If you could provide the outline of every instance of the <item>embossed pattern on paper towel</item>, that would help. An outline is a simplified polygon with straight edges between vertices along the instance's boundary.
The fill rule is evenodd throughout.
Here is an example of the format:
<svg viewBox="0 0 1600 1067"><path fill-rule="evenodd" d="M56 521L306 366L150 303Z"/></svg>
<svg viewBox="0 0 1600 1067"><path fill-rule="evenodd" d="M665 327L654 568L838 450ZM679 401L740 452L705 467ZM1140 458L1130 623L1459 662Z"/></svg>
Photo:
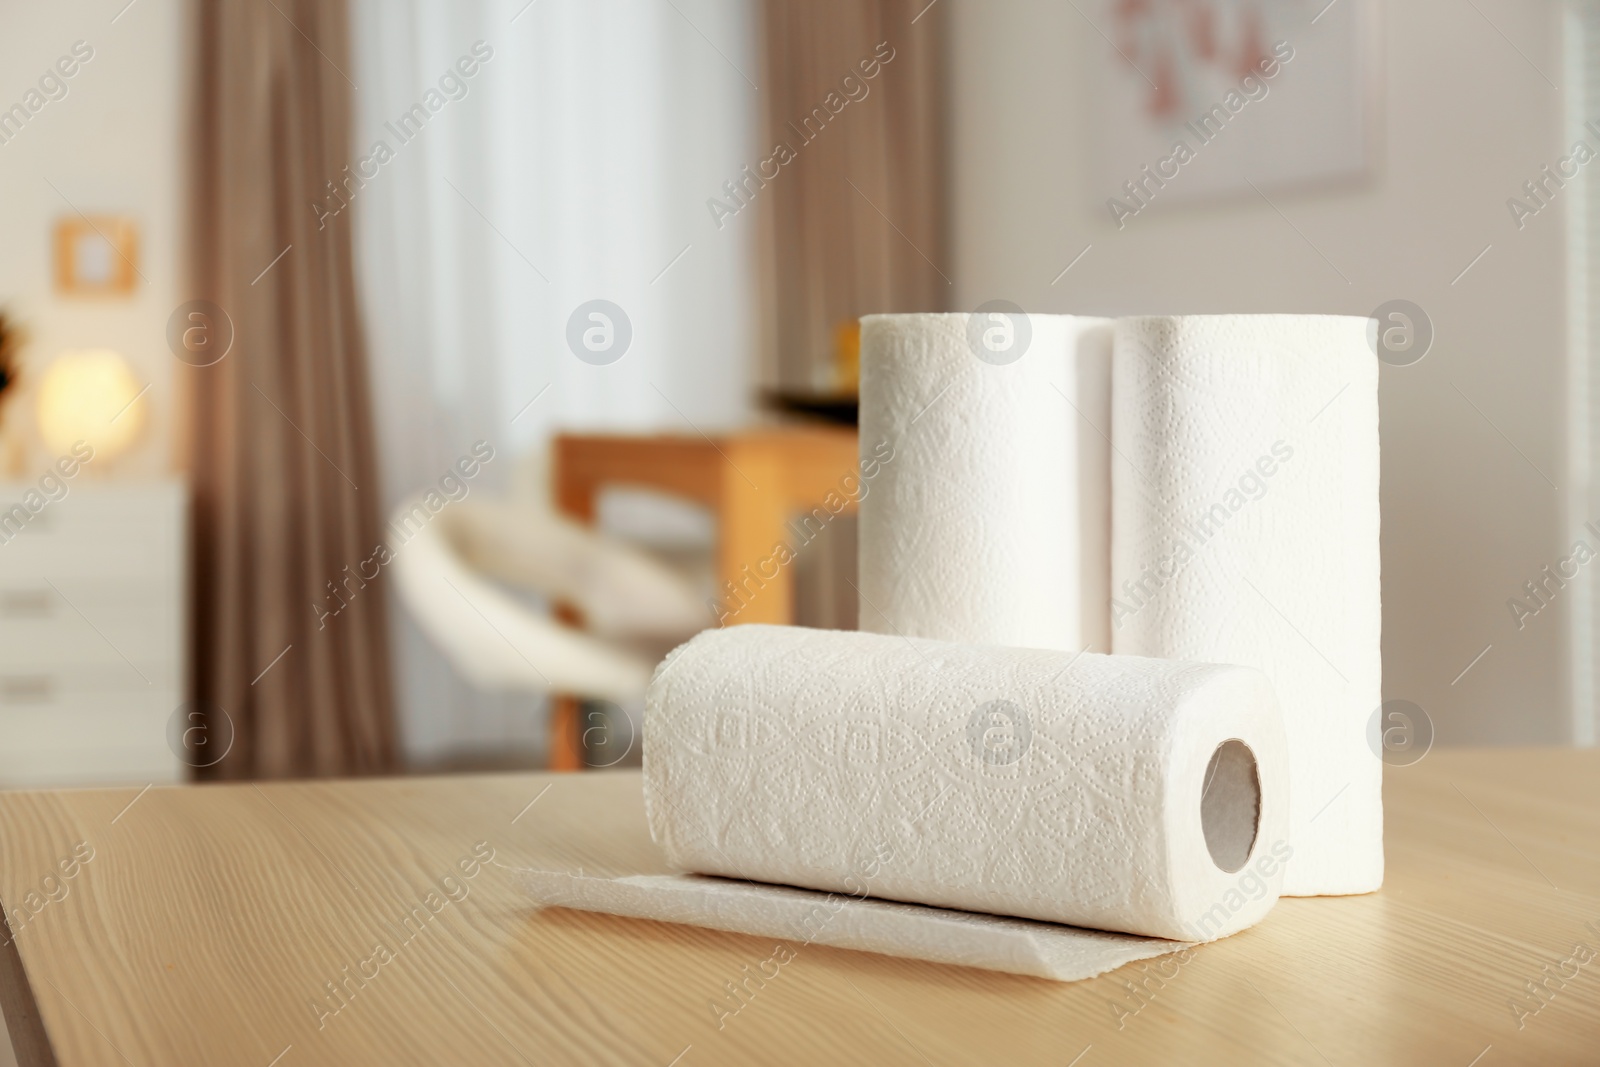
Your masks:
<svg viewBox="0 0 1600 1067"><path fill-rule="evenodd" d="M1031 343L1017 361L998 366L977 359L969 345L966 314L867 316L862 325L862 437L864 448L887 439L897 452L862 504L860 524L860 615L863 630L951 640L1078 651L1088 640L1103 640L1103 622L1086 635L1080 619L1080 516L1076 397L1079 335L1088 330L1108 331L1106 320L1042 315L1029 316Z"/></svg>
<svg viewBox="0 0 1600 1067"><path fill-rule="evenodd" d="M1365 318L1284 315L1120 319L1113 362L1113 597L1114 652L1249 665L1271 676L1283 705L1290 750L1293 858L1286 877L1286 894L1369 892L1382 882L1381 765L1365 742L1366 720L1381 702L1377 402L1377 362L1365 340Z"/></svg>
<svg viewBox="0 0 1600 1067"><path fill-rule="evenodd" d="M1017 649L983 649L885 636L749 626L701 635L662 663L645 712L645 793L653 833L679 869L844 892L859 892L870 867L873 896L1102 928L1157 929L1170 846L1163 830L1161 784L1173 705L1220 668L1160 661ZM968 728L973 710L998 697L1015 702L1028 718L1032 735L1025 754L1009 764L975 758ZM715 640L716 655L697 652Z"/></svg>

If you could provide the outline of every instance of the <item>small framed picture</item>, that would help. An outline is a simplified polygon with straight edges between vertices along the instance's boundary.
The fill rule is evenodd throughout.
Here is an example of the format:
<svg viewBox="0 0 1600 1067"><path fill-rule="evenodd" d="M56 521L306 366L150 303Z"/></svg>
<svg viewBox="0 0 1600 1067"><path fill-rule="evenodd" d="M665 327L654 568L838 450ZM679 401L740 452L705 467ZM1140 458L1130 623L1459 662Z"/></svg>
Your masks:
<svg viewBox="0 0 1600 1067"><path fill-rule="evenodd" d="M133 221L125 217L76 215L58 220L55 231L56 282L58 291L73 295L96 296L129 294L134 290L139 274L137 266L138 248L137 229Z"/></svg>
<svg viewBox="0 0 1600 1067"><path fill-rule="evenodd" d="M1100 61L1082 68L1100 137L1094 151L1101 168L1096 187L1106 219L1122 230L1146 209L1240 198L1262 200L1272 191L1360 184L1376 173L1381 150L1381 19L1377 0L1301 3L1296 0L1098 0L1098 15L1084 8L1107 31L1091 43Z"/></svg>

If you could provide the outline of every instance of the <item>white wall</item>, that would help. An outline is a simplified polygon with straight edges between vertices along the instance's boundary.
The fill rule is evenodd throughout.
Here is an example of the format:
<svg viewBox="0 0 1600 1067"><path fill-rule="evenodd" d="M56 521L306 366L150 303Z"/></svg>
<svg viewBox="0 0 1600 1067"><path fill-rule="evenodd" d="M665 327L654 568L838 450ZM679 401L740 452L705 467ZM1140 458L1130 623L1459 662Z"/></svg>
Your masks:
<svg viewBox="0 0 1600 1067"><path fill-rule="evenodd" d="M1431 714L1441 744L1562 741L1574 736L1565 649L1569 624L1564 612L1543 611L1518 633L1505 602L1543 567L1568 553L1585 516L1567 513L1564 215L1559 203L1517 230L1504 204L1527 180L1562 154L1561 9L1554 0L1476 0L1407 0L1380 11L1381 157L1372 180L1359 187L1271 195L1293 226L1260 199L1162 210L1159 200L1119 233L1102 206L1110 195L1090 157L1096 92L1085 60L1106 44L1072 5L1049 0L949 0L952 6L953 235L960 306L1003 297L1031 310L1096 314L1295 311L1367 315L1390 298L1408 298L1428 310L1438 333L1432 352L1415 367L1382 369L1384 696L1412 700ZM1057 285L1050 281L1090 243L1093 249ZM1489 244L1493 248L1458 284L1451 281ZM1077 6L1107 27L1100 5L1081 0ZM1459 682L1451 682L1489 643L1494 647ZM1307 242L1307 238L1349 277L1348 285ZM1318 47L1310 35L1296 49Z"/></svg>
<svg viewBox="0 0 1600 1067"><path fill-rule="evenodd" d="M173 358L164 341L167 319L178 303L180 253L183 236L179 211L185 174L183 145L186 112L183 95L189 62L184 0L141 0L123 12L126 0L42 4L3 0L0 13L0 109L10 109L80 39L94 54L66 83L66 96L46 103L11 141L0 145L0 305L18 318L28 335L21 392L7 401L0 423L7 446L1 465L26 478L51 460L34 437L31 387L49 361L64 348L111 347L128 357L141 381L154 383L142 399L146 426L142 441L114 463L114 474L142 476L164 473L172 467ZM74 206L84 212L129 216L138 224L142 280L130 297L64 297L54 289L53 233L56 220L74 213ZM106 474L105 464L94 464L94 476Z"/></svg>

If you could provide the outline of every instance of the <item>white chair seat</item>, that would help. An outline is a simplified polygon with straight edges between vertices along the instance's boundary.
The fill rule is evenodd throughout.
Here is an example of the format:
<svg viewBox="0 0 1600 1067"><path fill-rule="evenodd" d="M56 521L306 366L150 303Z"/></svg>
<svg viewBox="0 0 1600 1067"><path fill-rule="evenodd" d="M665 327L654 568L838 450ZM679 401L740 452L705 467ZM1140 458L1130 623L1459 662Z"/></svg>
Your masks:
<svg viewBox="0 0 1600 1067"><path fill-rule="evenodd" d="M446 505L397 550L392 566L400 596L421 628L472 684L488 689L559 693L637 706L649 681L655 660L629 645L673 645L708 625L712 617L687 580L645 554L531 503L476 498ZM535 593L548 602L570 604L582 614L585 630L567 626L498 585L497 581ZM397 516L415 515L416 500L404 503Z"/></svg>

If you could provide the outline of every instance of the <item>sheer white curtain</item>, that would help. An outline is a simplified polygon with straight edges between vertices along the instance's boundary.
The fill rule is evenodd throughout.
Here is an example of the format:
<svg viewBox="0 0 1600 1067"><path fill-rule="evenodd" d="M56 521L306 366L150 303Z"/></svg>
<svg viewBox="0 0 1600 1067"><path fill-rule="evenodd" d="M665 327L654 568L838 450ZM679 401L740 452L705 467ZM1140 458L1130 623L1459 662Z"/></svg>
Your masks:
<svg viewBox="0 0 1600 1067"><path fill-rule="evenodd" d="M481 439L497 453L471 485L471 492L503 492L521 458L540 450L552 431L572 428L710 430L743 417L754 363L750 215L718 230L705 205L756 153L755 13L745 0L352 0L356 136L349 172L331 176L324 210L353 212L370 350L385 510L438 480ZM474 693L426 643L396 603L398 694L408 754L424 762L459 750L539 747L544 737L542 702ZM632 342L620 361L598 367L577 359L566 343L568 319L579 305L597 298L620 305L632 325Z"/></svg>

